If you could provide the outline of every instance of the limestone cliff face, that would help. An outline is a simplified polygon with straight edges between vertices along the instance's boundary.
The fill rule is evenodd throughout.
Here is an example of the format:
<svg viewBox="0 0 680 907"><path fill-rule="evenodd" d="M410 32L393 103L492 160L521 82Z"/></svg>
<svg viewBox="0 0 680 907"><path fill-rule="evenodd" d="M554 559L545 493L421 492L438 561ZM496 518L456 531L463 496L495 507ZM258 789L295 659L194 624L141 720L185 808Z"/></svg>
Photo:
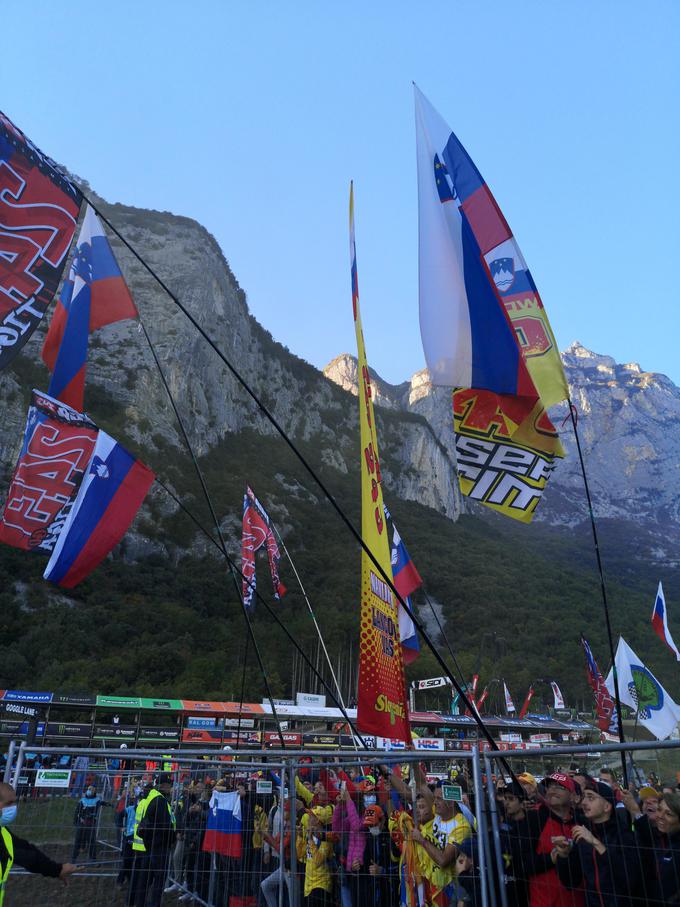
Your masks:
<svg viewBox="0 0 680 907"><path fill-rule="evenodd" d="M141 210L96 200L104 212L214 340L294 440L312 444L314 463L345 474L359 464L358 409L356 400L317 370L282 347L249 313L245 295L213 237L197 222L167 213ZM141 264L113 235L110 240L198 455L205 455L226 437L248 429L273 437L277 433L227 368ZM85 407L100 426L124 442L135 441L152 467L162 469L165 446L180 451L183 439L139 324L132 320L100 329L90 340ZM418 501L455 519L461 510L449 456L428 423L395 406L389 421L379 414L386 498L397 496ZM3 403L0 439L0 503L19 450L30 387L46 390L50 379L39 357L45 329L38 331L12 366L0 374L0 393ZM280 475L281 493L302 474L301 466L297 475ZM224 468L244 471L247 475L247 464L231 463Z"/></svg>
<svg viewBox="0 0 680 907"><path fill-rule="evenodd" d="M676 531L680 518L680 390L664 375L643 371L637 363L618 364L610 357L594 353L575 342L562 355L573 401L578 411L578 425L595 511L599 517L630 520L659 528L671 523ZM449 459L455 462L455 447L452 426L450 392L430 384L427 370L414 374L410 382L394 387L376 378L376 402L389 408L417 413L425 418L447 452ZM561 432L567 456L557 467L537 512L537 519L567 525L579 522L587 516L582 479L571 427L568 423ZM356 361L345 353L331 362L323 372L343 387L356 390ZM566 404L555 407L551 414L558 428L567 414ZM466 502L471 509L477 506Z"/></svg>

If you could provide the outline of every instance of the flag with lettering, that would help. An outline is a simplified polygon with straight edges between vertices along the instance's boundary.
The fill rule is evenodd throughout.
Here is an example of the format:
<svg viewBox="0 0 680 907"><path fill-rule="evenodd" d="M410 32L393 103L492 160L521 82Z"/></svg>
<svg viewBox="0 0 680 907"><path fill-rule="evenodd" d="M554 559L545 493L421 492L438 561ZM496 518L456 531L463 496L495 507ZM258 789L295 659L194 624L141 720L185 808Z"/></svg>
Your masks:
<svg viewBox="0 0 680 907"><path fill-rule="evenodd" d="M280 580L279 573L280 553L269 516L251 488L247 486L243 504L242 539L242 587L243 601L246 608L253 609L256 586L256 553L264 545L266 546L275 599L279 600L286 593L286 588Z"/></svg>
<svg viewBox="0 0 680 907"><path fill-rule="evenodd" d="M0 521L0 541L17 548L51 554L74 503L94 450L98 432L97 426L89 417L39 391L34 389L28 413L22 446L12 477Z"/></svg>
<svg viewBox="0 0 680 907"><path fill-rule="evenodd" d="M581 642L584 649L586 660L587 678L595 699L595 709L598 728L604 733L618 736L618 726L614 700L606 686L593 655L589 644L585 638L581 636Z"/></svg>
<svg viewBox="0 0 680 907"><path fill-rule="evenodd" d="M8 117L0 111L0 370L7 366L31 337L58 289L76 227L82 202L82 194L76 185L14 125Z"/></svg>
<svg viewBox="0 0 680 907"><path fill-rule="evenodd" d="M64 588L72 588L87 577L122 539L133 521L155 478L154 473L105 432L99 431L93 453L73 506L70 511L44 572L44 578Z"/></svg>
<svg viewBox="0 0 680 907"><path fill-rule="evenodd" d="M503 684L504 690L504 695L506 711L509 715L515 713L516 709L508 688L504 680Z"/></svg>
<svg viewBox="0 0 680 907"><path fill-rule="evenodd" d="M77 410L83 409L86 362L90 333L106 325L139 315L112 251L102 225L91 207L87 204L85 214L71 262L68 278L64 283L44 343L41 356L52 374L49 390L50 395L64 401Z"/></svg>
<svg viewBox="0 0 680 907"><path fill-rule="evenodd" d="M554 680L550 682L550 684L553 693L554 701L554 709L564 709L565 707L564 699L558 684Z"/></svg>
<svg viewBox="0 0 680 907"><path fill-rule="evenodd" d="M398 614L393 593L384 576L392 581L391 557L382 493L380 464L370 379L360 313L354 223L353 187L350 191L350 247L352 302L358 353L362 514L362 539L380 566L380 571L362 548L361 599L357 724L360 731L402 741L411 747L411 741Z"/></svg>
<svg viewBox="0 0 680 907"><path fill-rule="evenodd" d="M568 397L568 389L557 347L543 305L515 240L491 192L460 142L422 93L416 87L416 114L419 210L419 289L421 338L432 383L454 388L454 416L459 480L462 493L510 517L530 522L556 457L564 456L557 434L544 408Z"/></svg>
<svg viewBox="0 0 680 907"><path fill-rule="evenodd" d="M675 643L668 627L668 623L666 603L661 581L660 580L658 587L657 593L652 614L652 625L656 633L662 641L673 654L679 662L680 660L680 654Z"/></svg>

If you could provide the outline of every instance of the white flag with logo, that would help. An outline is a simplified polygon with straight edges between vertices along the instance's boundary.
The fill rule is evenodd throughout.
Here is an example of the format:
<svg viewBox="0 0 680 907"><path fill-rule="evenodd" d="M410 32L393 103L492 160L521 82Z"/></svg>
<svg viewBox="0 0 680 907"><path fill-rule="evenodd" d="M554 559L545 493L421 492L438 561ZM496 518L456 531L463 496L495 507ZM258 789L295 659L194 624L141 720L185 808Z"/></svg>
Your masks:
<svg viewBox="0 0 680 907"><path fill-rule="evenodd" d="M658 739L667 739L676 728L680 719L680 707L667 693L651 672L642 662L624 640L620 636L615 659L621 702L636 711L638 721ZM605 683L610 694L614 697L613 673L610 671Z"/></svg>
<svg viewBox="0 0 680 907"><path fill-rule="evenodd" d="M503 684L504 688L505 704L506 710L508 714L514 713L516 710L512 699L509 691L505 682L505 680Z"/></svg>
<svg viewBox="0 0 680 907"><path fill-rule="evenodd" d="M564 709L565 707L564 700L562 694L558 685L556 681L551 681L551 687L553 692L554 700L554 709Z"/></svg>

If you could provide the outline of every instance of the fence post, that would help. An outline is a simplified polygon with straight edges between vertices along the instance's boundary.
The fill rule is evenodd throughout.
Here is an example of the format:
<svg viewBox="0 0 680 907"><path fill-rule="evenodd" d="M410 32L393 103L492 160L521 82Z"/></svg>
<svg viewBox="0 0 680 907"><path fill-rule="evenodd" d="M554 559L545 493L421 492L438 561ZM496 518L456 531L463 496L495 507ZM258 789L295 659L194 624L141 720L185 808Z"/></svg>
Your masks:
<svg viewBox="0 0 680 907"><path fill-rule="evenodd" d="M296 804L297 800L296 793L297 761L294 757L290 762L289 775L289 787L288 791L291 804L290 814L291 832L291 872L290 887L289 891L290 895L290 907L298 907L299 899L297 871L297 813Z"/></svg>
<svg viewBox="0 0 680 907"><path fill-rule="evenodd" d="M26 744L23 740L20 745L16 764L13 777L12 786L17 791L21 772L24 763Z"/></svg>
<svg viewBox="0 0 680 907"><path fill-rule="evenodd" d="M279 886L278 903L279 907L283 907L284 899L285 869L285 850L284 845L285 823L284 796L284 791L286 787L286 764L282 762L280 773L279 804L279 827L280 831L279 848Z"/></svg>
<svg viewBox="0 0 680 907"><path fill-rule="evenodd" d="M10 742L7 757L7 761L4 769L3 780L4 783L9 783L16 747L16 742L13 738Z"/></svg>
<svg viewBox="0 0 680 907"><path fill-rule="evenodd" d="M472 749L473 781L475 796L475 806L479 847L478 848L478 858L482 901L483 907L496 907L493 892L489 890L487 871L486 849L488 840L486 833L486 827L484 803L484 793L482 781L478 746L474 745Z"/></svg>
<svg viewBox="0 0 680 907"><path fill-rule="evenodd" d="M484 762L487 779L487 796L492 829L492 842L499 882L500 898L502 907L508 907L506 887L505 886L505 873L500 835L495 791L491 782L492 774L492 767L490 757L485 753L484 758Z"/></svg>

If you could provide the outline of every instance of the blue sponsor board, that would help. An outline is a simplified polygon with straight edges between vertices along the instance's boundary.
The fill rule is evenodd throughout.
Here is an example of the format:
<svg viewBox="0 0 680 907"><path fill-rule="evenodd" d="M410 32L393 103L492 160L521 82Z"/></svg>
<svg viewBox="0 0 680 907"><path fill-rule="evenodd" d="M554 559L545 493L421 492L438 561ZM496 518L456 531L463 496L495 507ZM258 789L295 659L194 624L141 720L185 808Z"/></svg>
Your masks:
<svg viewBox="0 0 680 907"><path fill-rule="evenodd" d="M193 717L189 716L185 726L189 728L216 728L216 718Z"/></svg>
<svg viewBox="0 0 680 907"><path fill-rule="evenodd" d="M10 690L6 690L4 698L5 701L33 702L42 703L50 703L52 700L52 692L33 692Z"/></svg>

